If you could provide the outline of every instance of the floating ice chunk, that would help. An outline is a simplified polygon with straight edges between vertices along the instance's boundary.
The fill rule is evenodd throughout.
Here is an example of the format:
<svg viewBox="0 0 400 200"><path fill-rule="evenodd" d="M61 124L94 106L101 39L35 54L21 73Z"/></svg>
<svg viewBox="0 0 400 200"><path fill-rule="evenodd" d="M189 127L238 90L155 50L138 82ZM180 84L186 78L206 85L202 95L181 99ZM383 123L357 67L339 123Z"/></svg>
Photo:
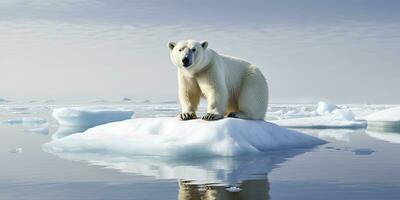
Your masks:
<svg viewBox="0 0 400 200"><path fill-rule="evenodd" d="M352 152L356 155L370 155L375 152L376 152L375 150L367 148L363 148L359 149L352 150Z"/></svg>
<svg viewBox="0 0 400 200"><path fill-rule="evenodd" d="M15 119L10 119L2 122L5 124L14 125L32 126L38 125L39 124L43 124L47 123L47 120L42 118L32 117L25 117L21 118Z"/></svg>
<svg viewBox="0 0 400 200"><path fill-rule="evenodd" d="M400 107L394 107L392 108L391 108L376 112L371 114L366 117L366 119L368 122L368 129L381 132L400 132Z"/></svg>
<svg viewBox="0 0 400 200"><path fill-rule="evenodd" d="M325 116L311 117L290 119L278 120L270 121L284 127L293 128L321 128L319 129L326 128L362 128L366 127L366 121L348 120L344 118L338 118L338 115L327 115Z"/></svg>
<svg viewBox="0 0 400 200"><path fill-rule="evenodd" d="M29 109L28 107L12 106L8 107L6 107L5 110L10 113L17 114L23 114L28 113Z"/></svg>
<svg viewBox="0 0 400 200"><path fill-rule="evenodd" d="M320 115L310 117L294 118L288 119L274 120L270 121L284 127L295 128L362 128L366 127L366 121L362 120L356 120L354 114L348 107L344 107L340 108L335 105L323 102L318 103L317 113Z"/></svg>
<svg viewBox="0 0 400 200"><path fill-rule="evenodd" d="M134 112L133 111L122 108L100 107L96 107L91 106L87 107L80 107L58 108L54 109L52 115L58 122L60 125L69 126L92 127L103 124L118 121L129 119L131 118Z"/></svg>
<svg viewBox="0 0 400 200"><path fill-rule="evenodd" d="M225 189L229 192L230 192L234 193L239 192L243 189L240 188L235 186L231 186L233 187L229 187Z"/></svg>
<svg viewBox="0 0 400 200"><path fill-rule="evenodd" d="M106 124L89 129L82 134L74 134L51 142L44 145L50 151L81 153L96 152L100 152L125 156L142 155L165 156L232 156L243 154L260 154L267 151L283 149L309 147L325 143L323 140L298 132L282 128L274 124L263 121L258 121L234 119L228 118L212 122L200 120L182 121L175 118L139 118L124 121Z"/></svg>
<svg viewBox="0 0 400 200"><path fill-rule="evenodd" d="M333 104L321 101L317 103L319 104L318 105L317 110L316 110L319 115L329 114L330 113L336 109L339 109L339 107Z"/></svg>

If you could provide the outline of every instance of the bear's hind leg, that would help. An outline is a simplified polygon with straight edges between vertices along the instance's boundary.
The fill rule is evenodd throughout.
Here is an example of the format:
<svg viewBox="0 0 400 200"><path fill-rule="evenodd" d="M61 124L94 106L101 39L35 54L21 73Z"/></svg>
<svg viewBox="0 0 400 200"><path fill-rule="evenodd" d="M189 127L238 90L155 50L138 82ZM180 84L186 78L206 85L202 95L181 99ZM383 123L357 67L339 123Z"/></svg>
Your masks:
<svg viewBox="0 0 400 200"><path fill-rule="evenodd" d="M259 70L255 68L250 68L244 79L240 91L238 99L238 111L230 113L227 117L232 117L236 118L258 120L264 120L264 119L268 105L268 86L265 79Z"/></svg>

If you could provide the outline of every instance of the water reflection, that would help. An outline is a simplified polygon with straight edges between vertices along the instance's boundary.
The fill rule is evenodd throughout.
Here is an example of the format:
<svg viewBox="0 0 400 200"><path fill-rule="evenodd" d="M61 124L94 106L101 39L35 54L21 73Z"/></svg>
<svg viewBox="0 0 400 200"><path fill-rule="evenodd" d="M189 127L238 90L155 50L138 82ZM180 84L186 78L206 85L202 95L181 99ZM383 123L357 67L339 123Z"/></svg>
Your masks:
<svg viewBox="0 0 400 200"><path fill-rule="evenodd" d="M283 163L288 159L308 151L305 149L297 149L279 152L272 152L267 155L261 156L224 157L202 158L180 159L174 159L166 157L150 157L152 156L140 157L136 156L131 158L97 154L67 153L52 151L48 151L44 148L43 150L56 155L64 159L76 161L86 161L90 164L120 171L124 173L136 174L153 177L157 179L167 179L192 180L197 183L217 183L225 185L233 185L241 182L245 180L260 180L265 179L267 174L279 164Z"/></svg>
<svg viewBox="0 0 400 200"><path fill-rule="evenodd" d="M386 141L392 143L400 144L400 131L398 132L385 132L373 131L369 129L367 129L366 132L369 136L379 140Z"/></svg>
<svg viewBox="0 0 400 200"><path fill-rule="evenodd" d="M179 183L179 188L178 199L181 200L259 200L261 199L266 200L270 199L269 190L270 190L268 178L258 180L246 180L241 183L233 190L231 188L221 185L198 184L194 184L190 181L180 180Z"/></svg>
<svg viewBox="0 0 400 200"><path fill-rule="evenodd" d="M179 180L179 199L269 199L269 183L267 178L267 174L280 165L289 159L306 152L311 149L291 149L293 150L270 152L266 155L260 156L222 157L202 158L180 159L174 159L166 157L152 157L148 156L140 157L125 157L96 154L68 153L48 151L64 159L76 161L86 161L91 165L100 166L109 169L117 170L124 173L147 176L159 179L172 179ZM235 191L236 188L241 191Z"/></svg>
<svg viewBox="0 0 400 200"><path fill-rule="evenodd" d="M367 135L376 139L389 142L391 143L395 143L399 144L400 142L400 122L398 121L392 121L394 122L388 121L383 122L375 121L371 121L373 122L369 122L368 127L366 131Z"/></svg>

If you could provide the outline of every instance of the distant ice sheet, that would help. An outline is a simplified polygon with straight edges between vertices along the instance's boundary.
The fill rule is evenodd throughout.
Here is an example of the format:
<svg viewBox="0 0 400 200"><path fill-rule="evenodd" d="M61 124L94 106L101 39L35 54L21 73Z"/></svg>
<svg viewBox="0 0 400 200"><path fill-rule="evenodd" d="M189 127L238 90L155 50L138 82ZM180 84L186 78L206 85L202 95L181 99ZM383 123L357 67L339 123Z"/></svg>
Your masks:
<svg viewBox="0 0 400 200"><path fill-rule="evenodd" d="M284 127L297 128L361 128L366 127L366 122L362 120L356 120L353 112L349 108L345 106L341 107L331 104L323 102L319 102L316 111L315 110L316 115L315 116L295 118L275 120L270 121Z"/></svg>
<svg viewBox="0 0 400 200"><path fill-rule="evenodd" d="M212 122L200 120L182 121L175 118L139 118L124 121L106 124L89 129L82 134L74 134L51 142L44 145L44 148L51 152L86 153L101 152L105 154L110 154L124 156L132 156L139 155L183 157L188 156L192 157L207 156L232 156L244 154L261 154L268 151L295 148L311 147L317 145L325 143L325 141L305 134L280 127L274 124L263 121L244 120L228 118Z"/></svg>
<svg viewBox="0 0 400 200"><path fill-rule="evenodd" d="M57 120L60 125L67 126L92 127L103 124L123 120L130 119L134 113L133 111L123 108L104 107L92 106L88 106L86 107L73 107L59 108L53 109L52 116Z"/></svg>

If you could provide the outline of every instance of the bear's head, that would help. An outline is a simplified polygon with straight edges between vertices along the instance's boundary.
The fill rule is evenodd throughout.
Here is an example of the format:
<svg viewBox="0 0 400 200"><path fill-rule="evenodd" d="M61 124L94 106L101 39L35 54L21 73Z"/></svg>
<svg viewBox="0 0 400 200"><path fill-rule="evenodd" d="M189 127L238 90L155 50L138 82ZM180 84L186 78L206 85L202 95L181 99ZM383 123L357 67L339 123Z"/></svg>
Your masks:
<svg viewBox="0 0 400 200"><path fill-rule="evenodd" d="M168 46L170 50L170 56L172 63L180 69L183 70L189 74L193 74L199 71L207 65L209 61L208 60L207 51L208 42L206 41L199 42L194 40L183 40L176 43L174 42L168 42Z"/></svg>

